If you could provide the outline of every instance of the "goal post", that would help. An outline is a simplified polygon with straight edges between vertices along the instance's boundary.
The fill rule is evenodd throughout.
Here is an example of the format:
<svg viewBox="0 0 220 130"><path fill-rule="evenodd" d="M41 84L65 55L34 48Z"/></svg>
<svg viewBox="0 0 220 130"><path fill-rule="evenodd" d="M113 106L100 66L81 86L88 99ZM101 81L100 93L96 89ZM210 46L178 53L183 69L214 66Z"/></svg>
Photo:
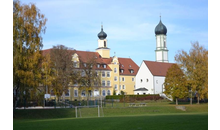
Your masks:
<svg viewBox="0 0 220 130"><path fill-rule="evenodd" d="M78 118L94 117L104 117L103 108L98 105L92 105L88 106L75 106L75 117Z"/></svg>

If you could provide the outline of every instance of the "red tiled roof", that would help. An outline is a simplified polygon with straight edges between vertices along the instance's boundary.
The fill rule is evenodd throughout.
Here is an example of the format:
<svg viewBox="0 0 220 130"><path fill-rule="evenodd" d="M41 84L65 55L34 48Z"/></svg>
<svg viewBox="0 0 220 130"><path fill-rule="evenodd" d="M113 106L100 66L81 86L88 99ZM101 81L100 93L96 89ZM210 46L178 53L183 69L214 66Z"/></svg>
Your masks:
<svg viewBox="0 0 220 130"><path fill-rule="evenodd" d="M113 58L112 57L108 58L102 58L99 54L98 52L81 51L77 50L69 50L72 51L72 54L76 53L78 56L80 61L85 63L89 60L93 58L95 58L97 63L101 64L100 65L100 68L95 67L97 68L94 69L101 70L111 70L111 68L107 65L110 64L111 64ZM131 75L135 76L136 75L139 68L139 67L132 59L128 58L118 58L119 64L120 62L119 69L123 69L124 72L122 74L120 71L120 75ZM42 54L45 55L49 53L51 52L49 51L53 49L45 49L47 50L42 50ZM106 68L103 67L102 64L106 64ZM131 73L131 71L132 70L135 72Z"/></svg>
<svg viewBox="0 0 220 130"><path fill-rule="evenodd" d="M106 68L105 68L102 66L99 67L101 68L97 68L97 67L94 69L103 70L111 70L111 69L107 64L109 64L110 61L111 63L111 58L102 58L99 54L98 52L81 51L80 51L76 50L75 52L78 56L80 61L82 62L86 62L85 63L89 61L89 60L93 58L95 59L97 63L102 64L106 64L106 66Z"/></svg>
<svg viewBox="0 0 220 130"><path fill-rule="evenodd" d="M149 69L152 74L152 75L157 76L166 76L166 74L169 68L170 67L174 64L176 63L167 63L161 62L147 61L144 60L144 62Z"/></svg>
<svg viewBox="0 0 220 130"><path fill-rule="evenodd" d="M120 64L119 69L123 69L123 73L120 72L120 75L131 75L135 76L136 75L139 68L139 67L132 59L128 58L118 58ZM132 70L135 72L131 73L131 71Z"/></svg>

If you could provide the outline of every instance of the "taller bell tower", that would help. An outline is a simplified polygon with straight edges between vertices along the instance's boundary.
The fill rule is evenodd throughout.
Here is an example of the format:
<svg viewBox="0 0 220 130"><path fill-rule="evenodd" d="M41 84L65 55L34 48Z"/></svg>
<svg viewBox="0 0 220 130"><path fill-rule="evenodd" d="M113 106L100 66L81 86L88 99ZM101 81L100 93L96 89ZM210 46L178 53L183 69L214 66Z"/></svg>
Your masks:
<svg viewBox="0 0 220 130"><path fill-rule="evenodd" d="M158 25L157 25L155 29L156 43L156 48L155 52L156 56L156 61L159 62L169 62L168 60L168 56L167 41L167 35L166 37L167 30L166 26L162 23L161 19L161 15L160 17L160 21Z"/></svg>
<svg viewBox="0 0 220 130"><path fill-rule="evenodd" d="M106 40L107 35L103 30L103 25L101 25L101 31L102 32L98 33L98 39L99 37L98 42L98 49L97 47L96 52L98 52L102 57L103 58L110 58L110 50L107 46L107 38Z"/></svg>

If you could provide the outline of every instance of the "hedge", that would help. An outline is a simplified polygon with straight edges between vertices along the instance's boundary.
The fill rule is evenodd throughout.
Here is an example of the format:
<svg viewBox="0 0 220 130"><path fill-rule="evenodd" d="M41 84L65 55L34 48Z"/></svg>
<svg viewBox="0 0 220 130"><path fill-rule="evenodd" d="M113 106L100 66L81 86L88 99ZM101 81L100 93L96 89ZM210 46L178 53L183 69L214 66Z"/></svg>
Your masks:
<svg viewBox="0 0 220 130"><path fill-rule="evenodd" d="M121 101L125 101L123 100L128 101L133 101L138 100L136 101L141 100L155 100L164 99L158 95L160 94L149 94L147 95L112 95L106 96L106 99L119 99Z"/></svg>

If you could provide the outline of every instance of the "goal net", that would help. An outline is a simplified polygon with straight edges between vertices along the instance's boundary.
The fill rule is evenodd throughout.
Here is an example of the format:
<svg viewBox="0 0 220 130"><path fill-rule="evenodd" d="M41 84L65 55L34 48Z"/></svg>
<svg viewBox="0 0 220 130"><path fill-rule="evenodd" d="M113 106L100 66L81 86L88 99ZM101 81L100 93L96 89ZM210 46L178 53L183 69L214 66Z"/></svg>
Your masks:
<svg viewBox="0 0 220 130"><path fill-rule="evenodd" d="M91 117L104 117L103 108L98 105L91 105L89 106L75 106L75 116L76 118L80 118L84 117L82 118Z"/></svg>

